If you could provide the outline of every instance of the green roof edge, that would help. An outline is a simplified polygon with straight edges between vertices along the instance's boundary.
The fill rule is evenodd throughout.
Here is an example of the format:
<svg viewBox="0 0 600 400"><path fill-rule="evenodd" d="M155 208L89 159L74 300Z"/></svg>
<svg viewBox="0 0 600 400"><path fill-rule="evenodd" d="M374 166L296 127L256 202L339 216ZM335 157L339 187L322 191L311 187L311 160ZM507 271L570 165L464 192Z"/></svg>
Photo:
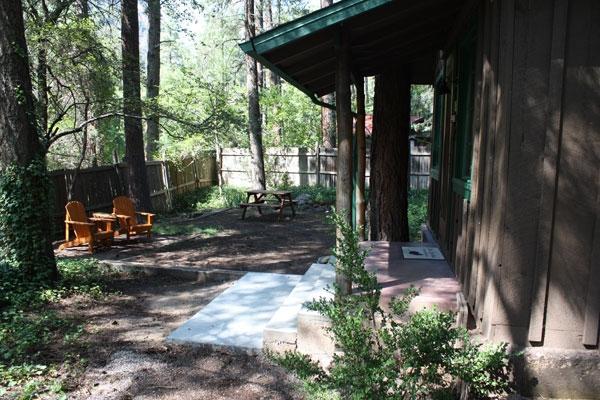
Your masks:
<svg viewBox="0 0 600 400"><path fill-rule="evenodd" d="M328 7L320 9L274 28L240 44L243 51L248 54L252 52L263 54L282 45L314 33L318 31L335 25L348 19L397 0L343 0Z"/></svg>
<svg viewBox="0 0 600 400"><path fill-rule="evenodd" d="M315 104L326 107L335 109L334 105L324 103L312 92L265 58L263 54L280 46L310 35L316 32L336 25L348 19L398 0L343 0L328 7L320 9L294 20L278 26L247 41L239 44L240 48L246 53L277 74L289 83L310 97Z"/></svg>

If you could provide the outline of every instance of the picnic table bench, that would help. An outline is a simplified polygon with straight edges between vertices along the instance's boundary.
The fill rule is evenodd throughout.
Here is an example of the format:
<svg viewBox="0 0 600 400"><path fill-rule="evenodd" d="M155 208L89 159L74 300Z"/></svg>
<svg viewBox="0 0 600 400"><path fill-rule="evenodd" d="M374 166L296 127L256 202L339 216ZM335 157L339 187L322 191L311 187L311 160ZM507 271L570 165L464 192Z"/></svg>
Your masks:
<svg viewBox="0 0 600 400"><path fill-rule="evenodd" d="M244 220L248 206L249 207L256 207L260 215L262 215L261 207L266 207L278 210L278 220L280 221L285 207L290 207L292 211L292 216L295 216L295 211L294 204L298 203L294 199L293 201L291 191L281 190L270 190L255 189L246 191L247 195L246 202L240 204L240 208L243 208L242 217Z"/></svg>

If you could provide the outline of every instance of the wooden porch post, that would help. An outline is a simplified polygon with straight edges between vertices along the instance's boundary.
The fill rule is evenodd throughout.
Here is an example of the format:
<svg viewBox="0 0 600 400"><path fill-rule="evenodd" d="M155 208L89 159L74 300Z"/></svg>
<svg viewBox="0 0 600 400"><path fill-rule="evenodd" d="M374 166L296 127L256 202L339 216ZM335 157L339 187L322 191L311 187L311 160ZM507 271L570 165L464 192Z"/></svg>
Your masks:
<svg viewBox="0 0 600 400"><path fill-rule="evenodd" d="M366 159L366 149L365 126L366 113L365 106L364 77L356 77L356 104L357 108L356 129L356 149L357 155L356 182L355 191L357 211L357 226L359 230L359 236L360 240L365 240L365 225L366 221L365 216L366 203L365 198L365 181Z"/></svg>
<svg viewBox="0 0 600 400"><path fill-rule="evenodd" d="M337 131L338 145L336 191L336 212L344 212L344 216L348 224L352 224L352 159L353 155L352 146L352 132L353 124L351 106L351 76L350 53L348 39L344 33L340 31L336 45L336 53L337 61L335 79ZM336 282L345 294L350 293L351 288L351 284L343 275L336 273ZM340 232L336 233L339 240Z"/></svg>

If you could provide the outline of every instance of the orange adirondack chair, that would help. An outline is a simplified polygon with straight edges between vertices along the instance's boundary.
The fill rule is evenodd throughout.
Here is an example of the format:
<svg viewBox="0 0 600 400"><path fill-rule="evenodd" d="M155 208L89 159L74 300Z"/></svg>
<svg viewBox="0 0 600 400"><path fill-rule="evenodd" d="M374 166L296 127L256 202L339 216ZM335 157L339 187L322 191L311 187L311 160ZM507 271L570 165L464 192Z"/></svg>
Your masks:
<svg viewBox="0 0 600 400"><path fill-rule="evenodd" d="M90 253L94 252L95 247L102 245L110 246L112 243L113 233L112 229L100 230L97 224L99 222L104 222L109 228L113 221L100 218L88 218L83 203L76 201L70 201L65 206L66 213L65 222L65 242L59 246L59 250L80 245L87 244L89 248ZM70 238L70 230L74 230L75 238L73 239Z"/></svg>
<svg viewBox="0 0 600 400"><path fill-rule="evenodd" d="M130 198L123 196L118 196L113 201L113 213L119 221L120 228L119 226L118 234L126 234L128 240L131 235L136 235L144 233L150 238L155 214L146 212L139 212L135 210L135 206ZM138 215L147 217L145 223L140 223L138 220Z"/></svg>

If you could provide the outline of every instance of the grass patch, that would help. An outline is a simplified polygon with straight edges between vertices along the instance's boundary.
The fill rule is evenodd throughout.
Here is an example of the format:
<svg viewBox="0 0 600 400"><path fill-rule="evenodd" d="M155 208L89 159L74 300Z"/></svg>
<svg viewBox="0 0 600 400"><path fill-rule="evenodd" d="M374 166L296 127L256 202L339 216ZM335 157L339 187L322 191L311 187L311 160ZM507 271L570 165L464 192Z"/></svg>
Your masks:
<svg viewBox="0 0 600 400"><path fill-rule="evenodd" d="M205 211L223 208L236 207L241 203L246 201L246 189L229 186L224 186L220 189L216 185L211 187L199 188L175 197L174 208L176 212L182 212ZM294 186L280 189L285 190L290 190L294 199L301 194L309 194L314 203L325 205L333 205L335 202L335 188L328 188L321 186Z"/></svg>
<svg viewBox="0 0 600 400"><path fill-rule="evenodd" d="M155 224L153 228L154 232L161 235L192 235L201 234L207 237L213 237L222 230L222 228L213 226L204 227L200 226L196 223L176 223L164 220Z"/></svg>
<svg viewBox="0 0 600 400"><path fill-rule="evenodd" d="M64 387L58 371L72 371L83 368L85 361L80 355L83 336L86 332L83 323L66 318L55 311L54 306L63 299L76 295L92 298L101 298L107 294L107 283L114 274L93 259L73 260L58 260L60 279L52 286L24 280L20 274L10 267L0 265L0 398L8 393L12 397L22 399L36 398L41 393L64 394ZM56 346L60 347L60 351L52 351Z"/></svg>
<svg viewBox="0 0 600 400"><path fill-rule="evenodd" d="M199 188L189 192L177 195L174 200L174 208L176 212L204 211L232 207L237 207L242 202L246 201L246 194L245 190L239 188L228 186L224 186L220 189L216 186Z"/></svg>

